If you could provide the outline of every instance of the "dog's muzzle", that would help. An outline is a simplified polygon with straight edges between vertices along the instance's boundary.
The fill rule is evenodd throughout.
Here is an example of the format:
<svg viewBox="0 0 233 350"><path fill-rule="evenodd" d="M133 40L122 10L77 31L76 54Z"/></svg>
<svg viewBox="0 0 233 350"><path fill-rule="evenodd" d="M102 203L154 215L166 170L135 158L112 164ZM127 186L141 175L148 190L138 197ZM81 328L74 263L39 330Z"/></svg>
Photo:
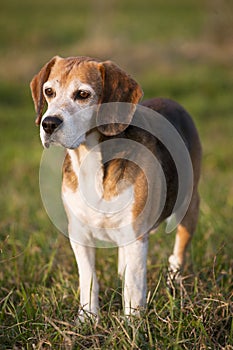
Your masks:
<svg viewBox="0 0 233 350"><path fill-rule="evenodd" d="M42 126L44 130L47 134L52 135L55 130L61 125L63 121L58 117L56 116L48 116L43 120L42 125Z"/></svg>

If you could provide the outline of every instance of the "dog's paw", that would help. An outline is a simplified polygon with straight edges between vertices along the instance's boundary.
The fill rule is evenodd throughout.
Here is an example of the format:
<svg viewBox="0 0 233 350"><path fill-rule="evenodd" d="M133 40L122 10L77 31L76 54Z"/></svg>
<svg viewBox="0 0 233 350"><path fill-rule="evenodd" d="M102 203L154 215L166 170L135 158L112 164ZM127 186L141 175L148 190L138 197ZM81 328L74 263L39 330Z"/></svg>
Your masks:
<svg viewBox="0 0 233 350"><path fill-rule="evenodd" d="M173 255L172 254L169 258L169 265L167 273L166 281L167 287L171 295L175 296L175 293L177 285L179 285L182 278L181 273L181 266L177 258Z"/></svg>
<svg viewBox="0 0 233 350"><path fill-rule="evenodd" d="M135 320L137 323L137 321L145 316L147 310L147 306L145 305L143 306L139 306L135 308L129 307L124 308L124 314L122 317L123 320L129 324L133 324Z"/></svg>
<svg viewBox="0 0 233 350"><path fill-rule="evenodd" d="M83 324L97 324L99 321L99 316L97 312L91 312L84 309L83 309L81 310L80 310L78 315L75 321L76 326L79 326Z"/></svg>

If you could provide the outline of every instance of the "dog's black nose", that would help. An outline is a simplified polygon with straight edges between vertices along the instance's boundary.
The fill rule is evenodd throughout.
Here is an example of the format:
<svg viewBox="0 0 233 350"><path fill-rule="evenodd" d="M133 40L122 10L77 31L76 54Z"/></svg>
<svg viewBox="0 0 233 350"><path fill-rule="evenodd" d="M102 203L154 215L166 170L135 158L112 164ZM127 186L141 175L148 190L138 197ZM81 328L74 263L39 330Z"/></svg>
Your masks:
<svg viewBox="0 0 233 350"><path fill-rule="evenodd" d="M58 127L62 122L62 121L59 117L55 116L48 116L43 120L42 125L43 128L46 133L51 135Z"/></svg>

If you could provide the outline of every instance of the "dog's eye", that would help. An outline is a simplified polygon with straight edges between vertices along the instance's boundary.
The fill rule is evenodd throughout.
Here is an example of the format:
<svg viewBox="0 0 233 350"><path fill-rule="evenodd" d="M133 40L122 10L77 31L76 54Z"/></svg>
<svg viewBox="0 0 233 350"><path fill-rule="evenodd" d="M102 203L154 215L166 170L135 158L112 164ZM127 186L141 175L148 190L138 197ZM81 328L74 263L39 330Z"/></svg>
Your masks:
<svg viewBox="0 0 233 350"><path fill-rule="evenodd" d="M51 97L53 97L55 94L52 88L46 88L45 91L46 96Z"/></svg>
<svg viewBox="0 0 233 350"><path fill-rule="evenodd" d="M75 100L82 100L86 99L90 96L90 92L83 90L79 90L75 92L74 97Z"/></svg>

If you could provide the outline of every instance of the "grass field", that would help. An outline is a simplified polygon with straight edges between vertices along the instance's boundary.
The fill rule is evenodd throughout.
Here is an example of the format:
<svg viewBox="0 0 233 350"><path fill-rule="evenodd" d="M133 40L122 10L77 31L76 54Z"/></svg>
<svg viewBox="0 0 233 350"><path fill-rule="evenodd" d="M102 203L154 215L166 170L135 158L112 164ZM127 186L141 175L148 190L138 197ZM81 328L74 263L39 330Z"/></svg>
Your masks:
<svg viewBox="0 0 233 350"><path fill-rule="evenodd" d="M0 349L146 349L233 349L233 241L232 226L233 192L233 72L232 68L233 56L233 3L229 1L173 0L118 1L42 0L37 2L26 0L3 0L1 4L0 21L0 119L1 123L0 140L0 303ZM116 250L97 250L97 265L100 284L101 322L97 325L87 324L76 327L74 321L77 314L79 296L77 270L68 240L55 229L46 214L40 198L38 179L40 161L42 150L37 129L34 125L34 112L29 89L30 79L47 60L57 54L63 56L88 55L113 60L134 76L144 89L144 97L165 96L178 100L193 116L200 133L204 152L201 185L201 211L198 228L190 249L183 281L174 298L166 291L165 280L167 258L171 251L175 233L165 234L163 227L151 237L148 261L148 307L141 319L132 319L131 323L127 323L122 316L121 301L121 282L116 279Z"/></svg>

